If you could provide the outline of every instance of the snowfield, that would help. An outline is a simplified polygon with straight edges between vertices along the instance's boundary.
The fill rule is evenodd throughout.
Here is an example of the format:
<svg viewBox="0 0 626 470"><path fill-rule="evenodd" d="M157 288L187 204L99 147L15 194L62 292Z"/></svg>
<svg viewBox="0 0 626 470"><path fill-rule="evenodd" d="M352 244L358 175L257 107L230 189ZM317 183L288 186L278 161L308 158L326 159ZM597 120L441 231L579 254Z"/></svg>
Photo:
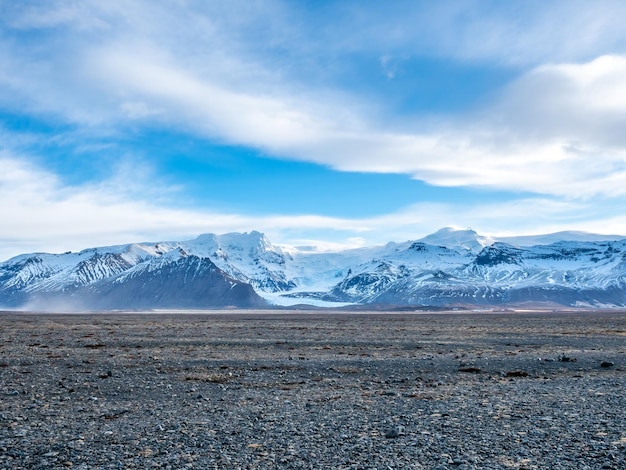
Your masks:
<svg viewBox="0 0 626 470"><path fill-rule="evenodd" d="M84 308L161 308L166 298L169 307L176 307L177 292L187 292L179 302L192 308L232 306L236 307L285 306L304 304L327 307L355 304L430 305L434 306L467 305L476 306L533 303L573 306L626 306L626 241L620 237L570 232L530 237L494 238L480 235L473 231L445 228L419 240L334 252L287 250L273 244L260 232L201 235L194 240L144 243L85 249L78 253L51 254L41 253L20 255L0 264L0 305L13 308L36 304L44 306L53 299L74 302ZM243 297L225 296L236 287ZM143 294L128 291L131 281ZM106 301L116 298L120 305ZM213 297L206 294L211 288Z"/></svg>

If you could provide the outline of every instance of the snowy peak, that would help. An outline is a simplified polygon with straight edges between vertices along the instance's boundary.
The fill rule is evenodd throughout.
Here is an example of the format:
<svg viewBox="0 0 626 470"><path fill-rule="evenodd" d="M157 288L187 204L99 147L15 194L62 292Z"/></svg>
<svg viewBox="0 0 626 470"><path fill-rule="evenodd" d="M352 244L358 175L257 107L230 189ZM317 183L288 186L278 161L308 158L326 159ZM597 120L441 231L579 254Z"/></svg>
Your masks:
<svg viewBox="0 0 626 470"><path fill-rule="evenodd" d="M580 231L562 231L549 234L503 237L499 237L498 240L519 247L525 247L543 245L549 245L561 242L593 242L616 241L626 238L622 235L603 235Z"/></svg>
<svg viewBox="0 0 626 470"><path fill-rule="evenodd" d="M605 235L580 231L564 231L547 234L502 237L481 235L471 229L456 229L452 227L446 227L417 241L431 245L442 246L451 249L460 249L478 253L484 248L498 242L505 243L517 247L528 247L570 242L578 243L620 241L626 238L622 235Z"/></svg>
<svg viewBox="0 0 626 470"><path fill-rule="evenodd" d="M417 241L427 244L446 247L446 248L466 250L472 252L477 252L486 246L490 245L495 241L492 238L480 235L472 229L461 230L450 227L446 227Z"/></svg>
<svg viewBox="0 0 626 470"><path fill-rule="evenodd" d="M290 257L282 251L282 249L274 245L261 232L253 231L249 233L230 233L222 235L206 234L184 244L190 252L198 256L209 258L222 270L237 280L251 284L258 290L264 292L276 292L288 290L294 287L294 283L288 280L285 275L285 263Z"/></svg>
<svg viewBox="0 0 626 470"><path fill-rule="evenodd" d="M225 234L217 237L221 244L225 245L241 247L243 249L266 251L274 248L264 234L256 231L240 233L236 232Z"/></svg>
<svg viewBox="0 0 626 470"><path fill-rule="evenodd" d="M228 248L240 251L251 251L255 252L274 251L282 251L277 247L273 246L263 233L255 231L241 233L235 232L219 235L209 233L200 235L195 239L188 242L183 242L188 245L197 247Z"/></svg>

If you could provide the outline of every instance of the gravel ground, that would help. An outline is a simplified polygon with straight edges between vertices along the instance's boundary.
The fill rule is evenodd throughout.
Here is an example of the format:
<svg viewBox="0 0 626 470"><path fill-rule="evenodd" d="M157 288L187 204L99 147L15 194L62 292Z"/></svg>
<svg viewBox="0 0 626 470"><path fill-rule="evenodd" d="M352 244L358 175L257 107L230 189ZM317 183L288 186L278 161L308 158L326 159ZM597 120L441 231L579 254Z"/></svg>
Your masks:
<svg viewBox="0 0 626 470"><path fill-rule="evenodd" d="M72 315L0 314L0 469L103 468L235 469L239 468L354 469L626 469L626 315L622 312L506 314L345 314L251 313L229 314L116 314Z"/></svg>

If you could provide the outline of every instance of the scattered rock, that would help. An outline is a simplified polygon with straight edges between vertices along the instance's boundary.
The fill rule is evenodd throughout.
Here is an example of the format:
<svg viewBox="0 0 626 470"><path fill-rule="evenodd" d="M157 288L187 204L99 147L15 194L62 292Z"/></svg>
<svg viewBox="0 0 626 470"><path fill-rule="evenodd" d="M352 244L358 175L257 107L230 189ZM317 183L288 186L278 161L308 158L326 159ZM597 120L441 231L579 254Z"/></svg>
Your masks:
<svg viewBox="0 0 626 470"><path fill-rule="evenodd" d="M241 468L416 468L444 470L570 468L596 470L625 468L626 430L623 414L626 404L624 368L618 359L624 348L624 336L604 334L608 322L626 325L626 317L578 314L542 315L541 323L515 315L411 316L320 314L241 314L200 315L134 314L20 316L0 313L0 360L11 365L0 369L0 468L110 469ZM41 349L24 347L35 339L46 340L63 359L51 361ZM517 355L507 355L502 338L518 337ZM561 351L572 351L580 361L577 365L558 362ZM107 343L105 348L84 348L86 334L91 334L90 344ZM417 355L412 346L418 339L424 345ZM287 361L289 355L306 357L305 361ZM26 368L33 372L26 377L19 372ZM564 328L577 334L562 335ZM575 373L585 377L573 381Z"/></svg>
<svg viewBox="0 0 626 470"><path fill-rule="evenodd" d="M607 361L603 361L600 365L601 368L610 368L614 366L615 365L614 362Z"/></svg>
<svg viewBox="0 0 626 470"><path fill-rule="evenodd" d="M400 426L394 426L386 431L385 433L385 437L388 438L397 438L401 435L403 434L403 428Z"/></svg>
<svg viewBox="0 0 626 470"><path fill-rule="evenodd" d="M506 373L506 377L528 377L528 372L519 370L511 370L513 371L509 371Z"/></svg>
<svg viewBox="0 0 626 470"><path fill-rule="evenodd" d="M560 356L558 360L560 362L576 362L577 360L576 358L570 357L563 355L564 356Z"/></svg>

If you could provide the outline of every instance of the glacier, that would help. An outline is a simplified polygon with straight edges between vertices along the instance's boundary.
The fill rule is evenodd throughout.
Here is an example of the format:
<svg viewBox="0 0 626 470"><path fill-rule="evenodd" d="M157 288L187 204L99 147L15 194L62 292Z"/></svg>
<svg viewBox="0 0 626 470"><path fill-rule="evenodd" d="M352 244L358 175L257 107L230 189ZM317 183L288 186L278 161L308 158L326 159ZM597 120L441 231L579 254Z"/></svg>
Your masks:
<svg viewBox="0 0 626 470"><path fill-rule="evenodd" d="M470 229L444 228L421 239L333 252L316 252L311 250L285 249L273 244L260 232L217 234L203 234L192 240L136 243L88 249L60 254L38 253L20 255L0 263L0 305L4 308L45 309L55 305L82 310L173 308L262 308L276 306L310 305L327 307L365 304L403 306L497 306L526 304L577 307L626 307L626 241L624 237L571 232L544 235L500 238L481 235Z"/></svg>

